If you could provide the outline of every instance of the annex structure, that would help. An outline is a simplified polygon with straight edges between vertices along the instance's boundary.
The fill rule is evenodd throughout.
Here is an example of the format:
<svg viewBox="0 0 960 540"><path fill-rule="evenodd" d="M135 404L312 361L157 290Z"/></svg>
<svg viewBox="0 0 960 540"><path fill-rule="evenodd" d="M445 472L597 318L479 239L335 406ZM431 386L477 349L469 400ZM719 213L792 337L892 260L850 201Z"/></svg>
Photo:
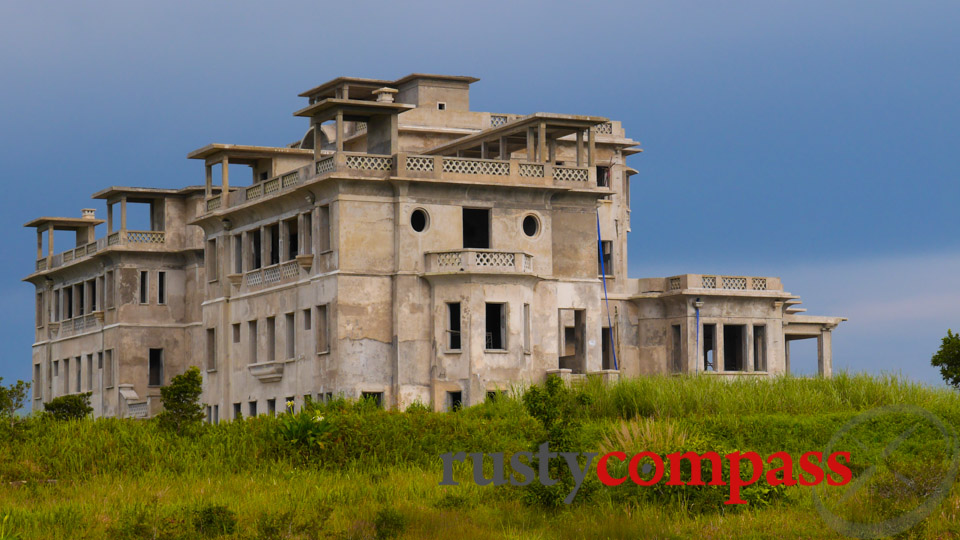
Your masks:
<svg viewBox="0 0 960 540"><path fill-rule="evenodd" d="M307 120L307 131L297 142L276 148L212 143L187 155L204 163L205 185L174 190L109 186L92 197L106 201L105 235L97 239L95 229L105 223L86 208L80 218L38 218L25 225L37 229L36 269L25 279L36 287L36 341L33 347L34 410L57 395L91 391L96 416L149 417L160 411L159 387L193 364L204 373L204 401L210 421L260 414L335 395L372 397L386 406L403 407L418 400L440 410L481 402L492 392L557 374L569 380L592 375L608 379L658 373L702 373L708 376L763 376L790 372L790 341L816 338L820 375L831 375L831 332L844 318L807 316L777 278L694 274L633 280L627 276L627 235L630 231L630 178L637 173L624 159L641 151L619 122L592 116L539 113L518 116L469 110L471 77L413 74L394 81L340 77L300 94L307 103L294 114ZM54 231L74 231L76 243L56 253ZM145 208L146 219L128 227L129 205ZM239 165L248 166L252 175L239 182L229 174Z"/></svg>

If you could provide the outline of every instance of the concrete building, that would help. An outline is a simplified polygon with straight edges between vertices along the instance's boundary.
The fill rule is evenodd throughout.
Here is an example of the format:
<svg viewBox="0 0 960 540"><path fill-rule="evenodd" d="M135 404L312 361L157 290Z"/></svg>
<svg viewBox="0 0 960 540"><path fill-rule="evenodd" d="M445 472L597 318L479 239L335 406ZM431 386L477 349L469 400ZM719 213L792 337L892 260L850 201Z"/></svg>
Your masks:
<svg viewBox="0 0 960 540"><path fill-rule="evenodd" d="M211 144L188 154L205 165L205 186L180 190L110 188L93 195L108 203L107 235L96 240L93 210L79 219L41 218L26 224L38 230L37 270L25 279L37 287L37 339L33 349L35 407L62 393L92 390L98 415L145 416L157 413L158 386L193 364L204 369L204 399L210 421L277 411L288 401L369 396L390 407L422 401L439 410L482 402L490 392L557 374L568 379L594 375L607 379L658 373L765 376L790 372L789 341L814 337L819 342L819 373L831 375L831 332L844 318L803 316L798 297L784 291L778 278L689 274L662 278L630 279L627 274L627 235L630 231L630 179L636 172L624 159L641 151L619 123L602 117L539 113L518 116L469 110L471 77L413 74L394 81L340 77L303 93L308 105L293 114L309 121L301 139L282 147ZM126 208L131 201L151 203L149 231L127 231ZM76 248L54 255L54 230L76 231ZM241 185L230 177L231 165L248 165L252 176ZM114 228L113 208L120 204L120 224Z"/></svg>

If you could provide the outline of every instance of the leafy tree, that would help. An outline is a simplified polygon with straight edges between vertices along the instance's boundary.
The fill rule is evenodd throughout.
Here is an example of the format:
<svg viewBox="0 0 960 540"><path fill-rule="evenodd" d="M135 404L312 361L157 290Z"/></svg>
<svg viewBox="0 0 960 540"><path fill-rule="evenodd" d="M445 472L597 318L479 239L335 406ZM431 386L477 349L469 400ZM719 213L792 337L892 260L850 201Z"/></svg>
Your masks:
<svg viewBox="0 0 960 540"><path fill-rule="evenodd" d="M0 418L8 419L12 427L15 420L16 411L22 407L26 399L28 390L32 384L19 380L7 388L0 384ZM0 376L0 383L4 380Z"/></svg>
<svg viewBox="0 0 960 540"><path fill-rule="evenodd" d="M946 383L956 388L960 388L960 334L955 334L948 328L948 334L942 340L941 348L933 356L930 363L935 367L939 367L942 377Z"/></svg>
<svg viewBox="0 0 960 540"><path fill-rule="evenodd" d="M45 410L57 420L71 420L82 419L93 412L90 402L91 392L66 395L57 397L44 404Z"/></svg>
<svg viewBox="0 0 960 540"><path fill-rule="evenodd" d="M161 387L161 398L164 409L158 416L161 427L181 434L200 425L203 420L204 416L199 400L202 390L202 377L197 367L192 367L184 373L173 377L169 386Z"/></svg>

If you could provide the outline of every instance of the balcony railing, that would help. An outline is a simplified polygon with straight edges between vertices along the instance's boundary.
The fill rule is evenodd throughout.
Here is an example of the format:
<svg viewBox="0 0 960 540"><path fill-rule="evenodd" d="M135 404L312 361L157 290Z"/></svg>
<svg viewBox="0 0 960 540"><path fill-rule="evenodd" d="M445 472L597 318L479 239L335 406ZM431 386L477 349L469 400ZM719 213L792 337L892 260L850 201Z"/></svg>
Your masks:
<svg viewBox="0 0 960 540"><path fill-rule="evenodd" d="M117 231L97 240L60 253L55 254L48 258L41 258L36 261L36 271L45 271L83 260L109 247L126 244L151 245L162 245L166 243L165 231Z"/></svg>
<svg viewBox="0 0 960 540"><path fill-rule="evenodd" d="M470 249L452 251L430 252L426 253L426 273L458 273L462 272L481 273L506 273L533 274L533 256L524 252Z"/></svg>
<svg viewBox="0 0 960 540"><path fill-rule="evenodd" d="M736 276L685 274L666 278L666 290L671 291L676 291L688 289L709 289L735 291L739 290L746 291L782 291L782 285L779 278L771 277Z"/></svg>
<svg viewBox="0 0 960 540"><path fill-rule="evenodd" d="M381 178L396 176L445 181L478 182L481 175L486 183L556 186L572 189L596 189L596 171L590 167L544 163L533 163L516 160L504 160L482 159L448 156L427 156L402 153L394 155L378 155L348 152L327 154L314 162L313 166L286 173L244 188L229 194L229 205L225 203L222 193L207 199L205 207L208 213L258 200L274 197L297 187L310 178L336 174L346 177Z"/></svg>
<svg viewBox="0 0 960 540"><path fill-rule="evenodd" d="M293 281L300 278L301 272L301 266L296 260L292 260L254 270L249 271L244 274L242 284L248 290L254 289L266 286Z"/></svg>

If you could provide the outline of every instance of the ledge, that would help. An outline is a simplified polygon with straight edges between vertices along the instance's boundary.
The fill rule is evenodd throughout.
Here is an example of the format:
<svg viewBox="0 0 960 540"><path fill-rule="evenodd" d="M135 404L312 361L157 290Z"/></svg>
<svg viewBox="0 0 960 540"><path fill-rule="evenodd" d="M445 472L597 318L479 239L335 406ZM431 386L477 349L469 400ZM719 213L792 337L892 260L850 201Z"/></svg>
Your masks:
<svg viewBox="0 0 960 540"><path fill-rule="evenodd" d="M275 382L282 379L284 368L284 363L282 362L272 361L274 362L261 362L248 365L248 372L262 382Z"/></svg>

